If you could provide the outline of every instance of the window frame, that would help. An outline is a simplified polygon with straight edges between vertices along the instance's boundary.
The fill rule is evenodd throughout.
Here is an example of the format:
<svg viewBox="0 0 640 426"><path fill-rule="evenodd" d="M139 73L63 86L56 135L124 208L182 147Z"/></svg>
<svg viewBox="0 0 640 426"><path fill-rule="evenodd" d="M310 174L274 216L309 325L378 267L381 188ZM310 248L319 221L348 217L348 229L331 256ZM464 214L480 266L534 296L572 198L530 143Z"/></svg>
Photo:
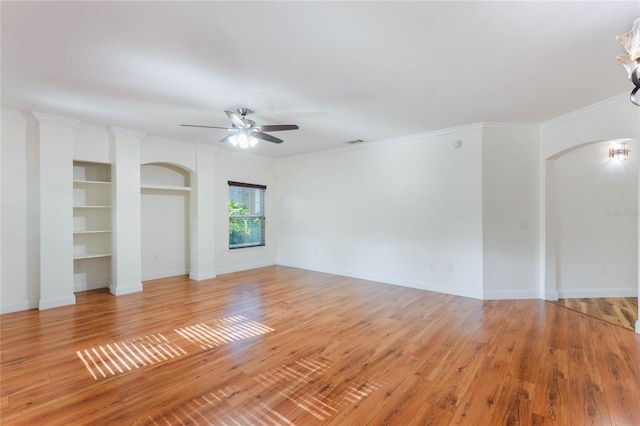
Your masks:
<svg viewBox="0 0 640 426"><path fill-rule="evenodd" d="M253 248L266 246L266 216L265 212L266 196L266 192L267 186L263 185L248 183L233 181L228 181L229 191L229 201L227 205L227 212L229 220L228 224L229 230L228 249L233 250L245 248ZM257 189L262 191L260 193L260 210L259 214L231 215L228 207L231 202L234 201L231 196L231 192L233 187ZM259 219L260 223L260 241L256 243L250 243L232 244L231 239L232 235L231 228L231 221L234 219Z"/></svg>

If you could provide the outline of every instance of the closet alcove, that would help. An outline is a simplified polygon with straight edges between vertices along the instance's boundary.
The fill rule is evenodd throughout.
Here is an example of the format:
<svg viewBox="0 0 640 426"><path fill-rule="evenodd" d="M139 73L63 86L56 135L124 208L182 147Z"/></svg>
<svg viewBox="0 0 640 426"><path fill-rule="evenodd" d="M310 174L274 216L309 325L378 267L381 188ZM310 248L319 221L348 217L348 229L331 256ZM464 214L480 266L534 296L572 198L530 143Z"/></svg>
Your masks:
<svg viewBox="0 0 640 426"><path fill-rule="evenodd" d="M150 163L141 165L141 253L142 281L146 280L189 274L191 264L190 241L191 228L190 217L191 189L191 172L181 167L166 163Z"/></svg>

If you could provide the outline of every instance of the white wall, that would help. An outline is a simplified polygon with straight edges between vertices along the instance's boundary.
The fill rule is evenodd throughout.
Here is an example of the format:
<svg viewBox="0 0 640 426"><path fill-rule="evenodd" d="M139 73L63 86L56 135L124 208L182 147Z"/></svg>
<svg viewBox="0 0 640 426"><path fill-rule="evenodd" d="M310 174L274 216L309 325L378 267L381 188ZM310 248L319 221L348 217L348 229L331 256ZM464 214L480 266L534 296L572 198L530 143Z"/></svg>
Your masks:
<svg viewBox="0 0 640 426"><path fill-rule="evenodd" d="M559 187L549 176L560 153L578 145L611 138L640 138L640 109L630 105L625 95L540 125L539 145L534 130L510 126L478 125L341 149L279 161L147 136L140 141L138 163L173 163L193 172L188 217L190 231L188 247L174 258L183 266L182 254L191 258L191 275L198 280L224 273L278 263L474 297L530 297L533 281L540 280L547 298L550 282L556 292L556 247L554 222L549 223L549 192L562 192L566 174L562 160L558 164ZM32 117L30 122L17 112L2 111L2 219L1 312L35 307L40 297L40 174L43 167L51 173L56 167L39 158L40 128ZM228 250L228 180L266 185L267 246L237 250ZM71 132L73 159L114 163L114 153L105 128L76 123ZM51 138L48 150L67 149L69 143ZM563 273L577 264L560 251ZM460 150L451 146L458 138L464 142ZM563 251L567 238L560 235ZM531 159L538 156L537 168ZM563 274L562 285L569 281Z"/></svg>
<svg viewBox="0 0 640 426"><path fill-rule="evenodd" d="M190 244L191 174L188 170L168 164L151 163L141 165L141 182L143 186L141 193L141 212L142 258L142 279L146 280L186 274L190 273Z"/></svg>
<svg viewBox="0 0 640 426"><path fill-rule="evenodd" d="M276 243L275 161L230 153L216 157L216 147L203 144L193 144L147 136L124 129L104 128L67 119L39 114L37 119L32 115L3 109L1 154L2 246L0 268L0 312L9 312L39 307L46 308L74 302L72 192L72 160L113 164L114 196L114 221L112 229L115 250L112 257L111 290L115 295L140 290L142 214L140 210L140 165L146 163L167 163L177 165L192 173L189 177L192 192L162 201L174 206L181 205L181 215L176 222L189 223L188 240L184 229L178 237L171 235L165 248L182 247L181 252L168 254L162 269L183 272L185 263L190 264L190 276L197 280L215 277L216 273L274 264ZM267 191L267 247L230 252L226 248L228 243L227 180L263 183L271 188ZM94 265L89 261L83 261L87 276L107 276L104 263ZM44 214L41 208L43 199L49 207ZM222 259L219 272L216 265L217 257ZM43 275L42 260L48 272ZM47 155L39 156L43 146ZM48 178L43 181L42 169Z"/></svg>
<svg viewBox="0 0 640 426"><path fill-rule="evenodd" d="M478 298L482 298L482 188L481 125L441 133L415 136L399 140L363 145L278 161L279 198L278 263L293 266ZM457 139L464 143L458 150L452 146Z"/></svg>
<svg viewBox="0 0 640 426"><path fill-rule="evenodd" d="M137 292L142 290L141 264L141 238L140 231L141 217L140 184L140 158L142 133L121 128L110 128L111 154L113 159L112 170L112 239L113 251L111 264L112 268L112 278L110 286L110 292L115 295Z"/></svg>
<svg viewBox="0 0 640 426"><path fill-rule="evenodd" d="M215 148L209 145L198 145L155 137L147 137L142 140L141 161L143 165L143 183L147 184L174 187L191 187L189 192L167 189L152 191L146 188L143 192L143 202L145 206L142 216L143 226L143 274L146 279L189 273L191 279L198 280L216 277L216 259L214 247L216 237L222 230L218 231L214 225L216 188L214 176L215 164ZM163 220L171 220L170 217L177 221L172 227L170 235L160 235ZM159 203L168 210L162 213L166 217L158 218L151 205L158 207ZM175 166L173 174L167 172L166 165ZM164 243L171 243L171 247Z"/></svg>
<svg viewBox="0 0 640 426"><path fill-rule="evenodd" d="M539 141L538 127L529 125L488 124L484 126L482 148L483 180L483 225L484 295L485 299L526 298L539 298L539 268L538 225L539 227L538 196L539 191L538 160Z"/></svg>
<svg viewBox="0 0 640 426"><path fill-rule="evenodd" d="M223 230L215 227L217 195L215 178L216 160L216 150L209 144L196 144L195 148L196 178L192 183L191 200L191 263L190 278L196 280L215 278L217 265L216 266L215 244L218 239L224 238Z"/></svg>
<svg viewBox="0 0 640 426"><path fill-rule="evenodd" d="M72 187L73 175L73 129L79 122L75 120L52 116L46 114L34 113L38 121L39 137L39 203L40 281L40 298L38 306L41 310L75 303L73 276L73 193Z"/></svg>
<svg viewBox="0 0 640 426"><path fill-rule="evenodd" d="M630 103L628 93L601 102L543 123L540 126L540 159L546 160L564 151L585 143L623 138L629 138L640 139L640 108Z"/></svg>
<svg viewBox="0 0 640 426"><path fill-rule="evenodd" d="M627 162L608 158L609 142L596 143L576 149L555 160L555 181L557 194L556 217L558 226L557 241L557 290L560 298L583 297L625 297L636 296L638 288L637 246L638 196L638 141L630 143L631 155Z"/></svg>
<svg viewBox="0 0 640 426"><path fill-rule="evenodd" d="M181 191L143 189L141 196L141 210L142 218L141 222L142 254L142 279L145 280L187 274L190 270L190 223L189 219L190 211L190 192Z"/></svg>
<svg viewBox="0 0 640 426"><path fill-rule="evenodd" d="M140 158L141 164L158 163L174 164L188 170L192 171L196 170L196 165L195 150L193 144L161 138L150 136L146 136L141 143L141 151Z"/></svg>
<svg viewBox="0 0 640 426"><path fill-rule="evenodd" d="M216 272L220 274L276 264L277 241L278 237L277 228L278 218L280 214L277 197L277 192L280 182L276 178L276 164L275 160L247 155L240 152L217 151L215 162L215 181L214 198L215 212L214 216L215 224L215 232ZM228 245L228 203L229 199L228 186L228 181L234 181L264 185L268 186L265 192L265 235L266 245L261 247L254 247L229 250Z"/></svg>
<svg viewBox="0 0 640 426"><path fill-rule="evenodd" d="M38 170L37 141L32 137L27 139L27 121L23 115L14 111L2 110L1 137L1 200L2 204L1 231L2 238L0 296L2 313L37 308L40 293L39 284L39 244L38 184L39 174L28 176L27 171ZM32 134L35 126L31 130Z"/></svg>
<svg viewBox="0 0 640 426"><path fill-rule="evenodd" d="M559 274L557 267L558 261L558 237L560 230L557 216L559 199L555 163L563 154L580 146L602 141L624 138L640 140L640 108L631 104L627 93L604 101L541 124L540 129L540 154L539 159L540 181L540 216L541 220L540 235L540 291L545 299L554 300L558 298L558 288L557 281ZM637 270L639 260L635 259L634 266Z"/></svg>
<svg viewBox="0 0 640 426"><path fill-rule="evenodd" d="M73 129L73 152L74 160L81 161L109 164L113 162L109 134L106 128L99 126L95 126L82 123Z"/></svg>

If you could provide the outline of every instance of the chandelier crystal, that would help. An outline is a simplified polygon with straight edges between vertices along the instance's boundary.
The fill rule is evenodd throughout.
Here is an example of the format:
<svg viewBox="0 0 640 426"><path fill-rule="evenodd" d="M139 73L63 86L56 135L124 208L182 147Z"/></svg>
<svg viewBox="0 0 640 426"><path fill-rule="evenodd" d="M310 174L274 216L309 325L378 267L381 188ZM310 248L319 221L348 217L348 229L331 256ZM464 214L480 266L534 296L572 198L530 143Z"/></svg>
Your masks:
<svg viewBox="0 0 640 426"><path fill-rule="evenodd" d="M640 17L634 21L631 31L625 34L619 35L616 38L624 47L628 54L621 54L617 56L618 61L624 66L628 74L628 78L632 81L635 86L630 95L631 102L635 105L640 106L640 100L636 99L636 94L640 88Z"/></svg>

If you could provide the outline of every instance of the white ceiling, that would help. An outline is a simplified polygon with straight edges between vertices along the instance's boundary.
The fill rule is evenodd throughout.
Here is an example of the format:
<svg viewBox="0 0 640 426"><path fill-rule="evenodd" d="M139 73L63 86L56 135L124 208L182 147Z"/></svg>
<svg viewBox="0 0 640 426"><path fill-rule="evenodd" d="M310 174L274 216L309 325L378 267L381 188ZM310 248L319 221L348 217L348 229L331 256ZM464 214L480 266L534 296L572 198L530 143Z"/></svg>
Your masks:
<svg viewBox="0 0 640 426"><path fill-rule="evenodd" d="M161 137L214 144L227 133L223 130L183 128L180 123L228 126L224 110L246 105L257 112L250 117L260 124L298 124L301 130L273 133L286 141L281 146L261 141L254 153L275 158L339 147L352 139L380 140L480 122L538 123L629 91L633 88L614 56L625 51L614 36L629 31L633 20L640 15L640 1L504 2L179 2L1 2L1 107L36 111L79 119L87 123L133 129Z"/></svg>

